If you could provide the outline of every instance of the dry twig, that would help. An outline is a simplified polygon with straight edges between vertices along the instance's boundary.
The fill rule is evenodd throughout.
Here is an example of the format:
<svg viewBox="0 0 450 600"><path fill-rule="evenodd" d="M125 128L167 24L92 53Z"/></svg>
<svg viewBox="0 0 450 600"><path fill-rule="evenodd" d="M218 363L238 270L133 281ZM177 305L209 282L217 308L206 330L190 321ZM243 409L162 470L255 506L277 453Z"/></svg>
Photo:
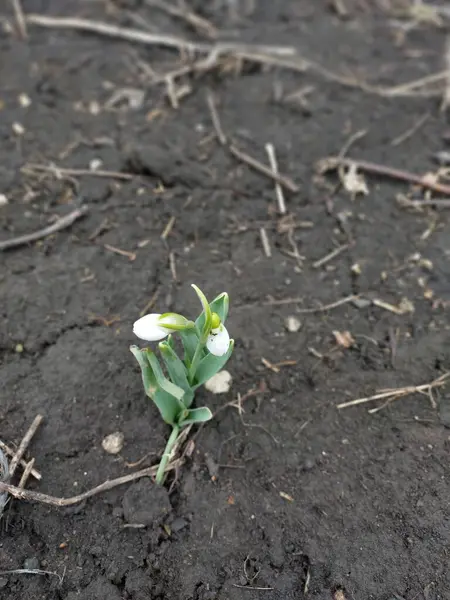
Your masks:
<svg viewBox="0 0 450 600"><path fill-rule="evenodd" d="M275 189L277 200L279 213L282 215L286 215L286 206L282 187L277 180L275 183ZM272 171L275 175L279 175L277 161L274 147L272 143L267 143L265 146L268 155L270 166Z"/></svg>
<svg viewBox="0 0 450 600"><path fill-rule="evenodd" d="M0 481L0 492L5 491L18 499L33 502L38 502L55 506L70 506L81 502L93 496L118 486L143 477L150 477L155 476L158 466L152 466L128 475L123 476L112 480L108 480L98 486L78 495L67 498L60 498L41 493L23 489ZM178 459L168 465L167 471L172 470L180 466L181 461Z"/></svg>
<svg viewBox="0 0 450 600"><path fill-rule="evenodd" d="M44 238L52 234L67 228L71 226L74 222L84 216L88 210L86 206L82 206L82 207L73 211L67 215L58 219L52 224L42 229L30 234L28 234L0 242L0 251L6 250L27 244L34 241Z"/></svg>
<svg viewBox="0 0 450 600"><path fill-rule="evenodd" d="M0 441L0 450L1 450L7 455L11 457L15 456L15 451L7 445L4 442ZM38 481L42 479L42 476L40 472L34 468L31 471L31 475ZM21 459L19 464L24 468L26 468L29 463L28 463L23 459Z"/></svg>
<svg viewBox="0 0 450 600"><path fill-rule="evenodd" d="M254 169L272 179L292 192L296 193L299 189L293 180L287 176L280 174L249 155L238 148L232 143L227 146L227 138L224 133L214 100L211 94L207 94L207 100L208 108L209 108L214 129L220 144L228 148L229 152L235 157Z"/></svg>
<svg viewBox="0 0 450 600"><path fill-rule="evenodd" d="M12 479L16 469L23 457L32 439L40 425L43 419L43 415L37 415L21 441L17 450L10 462L9 467L9 479ZM31 465L30 472L32 467L34 465Z"/></svg>
<svg viewBox="0 0 450 600"><path fill-rule="evenodd" d="M350 295L329 304L311 308L297 309L296 312L305 314L310 313L325 312L334 308L336 308L352 301L356 300L360 296L354 295ZM289 298L277 300L272 299L264 303L264 305L275 306L301 303L304 300L301 298Z"/></svg>
<svg viewBox="0 0 450 600"><path fill-rule="evenodd" d="M38 164L30 163L23 166L20 170L24 173L30 173L32 174L42 172L48 172L54 174L56 178L60 179L66 176L91 176L95 177L116 179L128 181L136 177L135 175L128 173L97 169L99 170L67 168L62 168L52 164L48 166Z"/></svg>
<svg viewBox="0 0 450 600"><path fill-rule="evenodd" d="M341 167L354 167L359 170L376 175L386 177L403 181L429 189L437 193L444 194L450 196L450 185L442 184L425 177L421 176L399 169L363 160L356 160L348 158L332 157L328 157L318 162L317 166L319 173L323 174L329 171L337 170Z"/></svg>
<svg viewBox="0 0 450 600"><path fill-rule="evenodd" d="M194 52L210 52L214 50L220 53L234 53L238 55L254 53L254 60L263 59L267 56L282 57L295 55L296 51L292 47L244 44L231 42L201 43L188 40L176 36L165 34L155 34L132 28L121 27L104 22L74 17L55 17L37 14L31 14L26 16L26 22L33 25L50 28L63 28L89 32L147 45L155 45Z"/></svg>
<svg viewBox="0 0 450 600"><path fill-rule="evenodd" d="M20 0L12 0L12 4L17 24L20 35L22 39L27 39L27 31L25 19L23 11Z"/></svg>
<svg viewBox="0 0 450 600"><path fill-rule="evenodd" d="M271 248L268 236L266 229L264 227L260 228L260 236L262 247L263 247L264 253L267 258L271 258L272 255Z"/></svg>
<svg viewBox="0 0 450 600"><path fill-rule="evenodd" d="M438 387L442 387L446 382L450 375L450 372L447 372L436 379L429 383L416 386L409 386L397 388L392 388L383 390L376 394L366 397L353 400L339 404L336 408L341 409L378 400L385 400L384 404L378 408L372 409L368 412L373 413L377 412L393 401L411 394L418 393L427 395L433 407L436 408L436 404L432 394L432 390Z"/></svg>
<svg viewBox="0 0 450 600"><path fill-rule="evenodd" d="M184 20L201 34L203 34L210 38L217 38L218 34L218 30L211 22L197 14L187 9L183 2L180 7L178 7L166 1L156 0L145 0L145 4L150 7L154 7L166 12L170 15Z"/></svg>

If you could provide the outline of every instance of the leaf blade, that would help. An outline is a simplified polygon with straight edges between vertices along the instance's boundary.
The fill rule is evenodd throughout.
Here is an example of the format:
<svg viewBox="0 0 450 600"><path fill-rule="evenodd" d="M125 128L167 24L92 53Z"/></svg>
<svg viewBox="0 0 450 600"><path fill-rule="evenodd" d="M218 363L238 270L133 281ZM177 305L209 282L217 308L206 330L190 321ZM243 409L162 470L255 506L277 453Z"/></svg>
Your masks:
<svg viewBox="0 0 450 600"><path fill-rule="evenodd" d="M203 384L224 367L231 356L234 348L234 340L230 340L230 345L227 353L222 356L215 356L209 353L201 361L196 372L195 381L193 388L194 390Z"/></svg>
<svg viewBox="0 0 450 600"><path fill-rule="evenodd" d="M212 419L213 415L211 411L208 407L202 407L189 410L187 416L180 424L181 428L182 427L192 424L203 423L208 421Z"/></svg>
<svg viewBox="0 0 450 600"><path fill-rule="evenodd" d="M188 408L191 405L194 398L194 393L190 385L188 380L186 367L169 343L165 342L162 342L158 345L163 359L172 382L184 390L183 402L184 406Z"/></svg>

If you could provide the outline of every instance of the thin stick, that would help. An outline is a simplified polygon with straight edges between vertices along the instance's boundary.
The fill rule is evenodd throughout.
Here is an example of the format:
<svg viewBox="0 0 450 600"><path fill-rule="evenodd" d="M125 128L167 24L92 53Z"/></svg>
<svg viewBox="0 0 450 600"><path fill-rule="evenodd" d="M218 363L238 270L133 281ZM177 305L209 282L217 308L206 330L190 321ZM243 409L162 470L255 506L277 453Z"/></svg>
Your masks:
<svg viewBox="0 0 450 600"><path fill-rule="evenodd" d="M400 144L408 139L416 133L430 117L430 113L426 113L410 128L402 134L397 137L391 141L391 145L394 146L400 145Z"/></svg>
<svg viewBox="0 0 450 600"><path fill-rule="evenodd" d="M336 248L328 254L321 258L316 261L312 264L313 268L317 269L330 261L335 258L350 247L350 244L345 244Z"/></svg>
<svg viewBox="0 0 450 600"><path fill-rule="evenodd" d="M450 199L417 199L411 200L407 198L403 198L398 202L402 205L406 207L418 208L424 206L434 206L442 208L450 208Z"/></svg>
<svg viewBox="0 0 450 600"><path fill-rule="evenodd" d="M259 172L276 181L290 191L295 193L299 191L299 187L295 184L293 180L287 176L275 173L269 168L261 162L242 151L233 144L231 144L228 149L235 157L244 162Z"/></svg>
<svg viewBox="0 0 450 600"><path fill-rule="evenodd" d="M4 443L5 442L0 441L0 449L4 451L4 453L11 457L13 457L15 453L16 452ZM37 469L33 468L31 471L31 475L38 481L42 479L42 475L41 474ZM28 464L24 459L21 459L19 464L24 468L26 468Z"/></svg>
<svg viewBox="0 0 450 600"><path fill-rule="evenodd" d="M336 308L352 301L358 299L359 295L350 295L329 304L320 306L313 308L296 309L298 313L310 313L325 312L334 308ZM264 305L276 306L279 305L296 304L301 302L304 300L301 298L287 298L289 299L274 300L270 300L264 303Z"/></svg>
<svg viewBox="0 0 450 600"><path fill-rule="evenodd" d="M164 229L161 235L161 239L166 240L172 230L174 224L176 219L176 217L172 215L169 220Z"/></svg>
<svg viewBox="0 0 450 600"><path fill-rule="evenodd" d="M13 569L15 570L4 571L0 571L0 576L14 575L19 574L44 575L50 575L58 577L61 584L63 579L58 573L54 572L47 571L39 569Z"/></svg>
<svg viewBox="0 0 450 600"><path fill-rule="evenodd" d="M9 468L9 478L12 478L19 463L23 457L32 439L40 425L43 419L43 415L37 415L33 421L31 425L25 434L19 446L10 463Z"/></svg>
<svg viewBox="0 0 450 600"><path fill-rule="evenodd" d="M25 173L44 172L49 172L60 178L66 176L90 176L104 178L113 178L127 181L136 177L134 174L119 172L115 171L82 169L63 168L53 165L48 166L39 164L30 163L25 165L20 170Z"/></svg>
<svg viewBox="0 0 450 600"><path fill-rule="evenodd" d="M112 480L108 480L96 487L76 496L65 498L56 497L41 493L28 490L2 482L0 482L0 492L5 491L19 499L32 502L38 502L55 506L68 506L76 504L105 491L146 476L151 477L155 475L158 467L152 466L128 475L123 476ZM181 461L178 459L167 465L167 470L172 470L179 466Z"/></svg>
<svg viewBox="0 0 450 600"><path fill-rule="evenodd" d="M49 226L30 234L28 234L0 242L0 251L6 250L27 244L34 241L44 238L52 234L67 228L71 226L76 221L85 215L88 210L86 206L82 206L82 207L73 211L64 217L59 219Z"/></svg>
<svg viewBox="0 0 450 600"><path fill-rule="evenodd" d="M282 57L295 55L296 51L294 47L273 46L242 44L230 42L216 43L198 43L175 36L164 34L155 34L131 28L121 27L103 22L73 17L54 17L36 14L30 14L25 17L27 23L43 27L73 29L121 39L132 42L187 50L193 52L209 52L213 50L224 53L229 52L239 53L252 52Z"/></svg>
<svg viewBox="0 0 450 600"><path fill-rule="evenodd" d="M274 147L272 143L268 143L264 146L268 155L269 161L272 171L274 175L279 175L278 166ZM275 183L275 189L277 200L279 213L282 215L286 214L286 208L284 196L282 187L277 180Z"/></svg>
<svg viewBox="0 0 450 600"><path fill-rule="evenodd" d="M449 371L438 378L429 383L416 386L408 386L400 388L394 388L382 391L371 396L360 398L337 405L337 409L341 409L381 399L386 399L405 396L414 393L430 392L432 388L443 386L450 375Z"/></svg>
<svg viewBox="0 0 450 600"><path fill-rule="evenodd" d="M253 586L236 584L232 584L234 588L235 587L240 589L244 589L254 591L270 591L274 589L273 587L265 587Z"/></svg>
<svg viewBox="0 0 450 600"><path fill-rule="evenodd" d="M226 145L227 140L222 128L221 123L215 104L212 94L208 93L206 97L207 102L209 110L210 110L211 118L217 137L221 145Z"/></svg>
<svg viewBox="0 0 450 600"><path fill-rule="evenodd" d="M323 174L331 170L336 170L341 166L345 166L349 167L353 165L358 169L373 174L408 182L436 192L450 196L450 185L447 185L432 181L418 175L402 170L383 165L362 160L356 160L348 158L330 157L319 161L318 166L319 172Z"/></svg>
<svg viewBox="0 0 450 600"><path fill-rule="evenodd" d="M25 19L23 11L20 0L12 0L12 4L20 36L23 40L27 38L27 31Z"/></svg>
<svg viewBox="0 0 450 600"><path fill-rule="evenodd" d="M183 19L200 33L206 35L211 38L217 38L218 34L217 28L209 21L184 7L183 8L172 5L165 1L155 0L145 0L145 4L148 6L157 8L173 16Z"/></svg>
<svg viewBox="0 0 450 600"><path fill-rule="evenodd" d="M264 253L267 258L271 258L272 254L269 240L266 229L264 228L260 228L260 234L261 242L263 247Z"/></svg>
<svg viewBox="0 0 450 600"><path fill-rule="evenodd" d="M27 464L22 474L18 487L21 488L25 488L27 482L33 468L35 461L33 457Z"/></svg>
<svg viewBox="0 0 450 600"><path fill-rule="evenodd" d="M176 261L175 254L172 250L169 254L169 265L173 280L176 282L178 281L176 266Z"/></svg>
<svg viewBox="0 0 450 600"><path fill-rule="evenodd" d="M148 302L145 306L140 312L140 317L144 316L148 312L153 308L154 304L155 304L160 292L159 287L153 294L149 301Z"/></svg>
<svg viewBox="0 0 450 600"><path fill-rule="evenodd" d="M212 94L207 94L207 102L209 110L210 110L211 118L217 137L221 145L227 147L231 154L236 158L240 160L259 172L274 180L287 189L292 192L298 192L299 189L293 180L286 176L273 171L261 162L240 150L233 144L227 145L227 139L222 127L219 115L216 108Z"/></svg>
<svg viewBox="0 0 450 600"><path fill-rule="evenodd" d="M104 244L104 248L110 251L120 255L126 257L131 261L135 260L137 256L135 252L132 252L118 248L109 244Z"/></svg>

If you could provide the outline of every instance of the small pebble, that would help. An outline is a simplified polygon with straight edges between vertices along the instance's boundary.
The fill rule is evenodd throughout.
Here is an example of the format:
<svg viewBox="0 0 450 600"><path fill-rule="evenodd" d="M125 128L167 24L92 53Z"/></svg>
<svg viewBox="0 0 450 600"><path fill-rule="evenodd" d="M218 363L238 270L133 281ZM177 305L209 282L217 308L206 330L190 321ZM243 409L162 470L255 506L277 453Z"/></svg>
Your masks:
<svg viewBox="0 0 450 600"><path fill-rule="evenodd" d="M309 458L308 458L306 459L305 459L302 465L302 470L304 471L308 471L312 470L315 466L315 462L313 459Z"/></svg>
<svg viewBox="0 0 450 600"><path fill-rule="evenodd" d="M38 558L34 557L25 559L23 564L23 568L29 570L35 570L40 568L40 562Z"/></svg>
<svg viewBox="0 0 450 600"><path fill-rule="evenodd" d="M92 171L96 171L100 169L103 165L103 163L101 159L95 158L97 159L92 159L89 164L89 169Z"/></svg>
<svg viewBox="0 0 450 600"><path fill-rule="evenodd" d="M24 108L28 108L31 104L31 100L27 94L23 93L19 95L18 100L20 105Z"/></svg>
<svg viewBox="0 0 450 600"><path fill-rule="evenodd" d="M301 327L301 322L297 317L293 316L289 316L285 319L284 323L287 330L288 331L294 333L299 331Z"/></svg>
<svg viewBox="0 0 450 600"><path fill-rule="evenodd" d="M182 530L183 529L188 525L188 522L184 519L179 517L174 520L171 524L171 531L175 533Z"/></svg>
<svg viewBox="0 0 450 600"><path fill-rule="evenodd" d="M123 433L119 432L115 432L108 435L103 439L102 444L103 449L109 454L118 454L122 450L124 443L124 437Z"/></svg>
<svg viewBox="0 0 450 600"><path fill-rule="evenodd" d="M230 373L226 370L222 370L209 379L205 384L205 388L209 391L215 394L220 394L228 392L231 386L232 382L232 377Z"/></svg>
<svg viewBox="0 0 450 600"><path fill-rule="evenodd" d="M21 136L25 133L25 128L20 123L16 122L15 121L12 125L12 127L13 131L16 135Z"/></svg>
<svg viewBox="0 0 450 600"><path fill-rule="evenodd" d="M0 206L4 206L4 205L8 204L8 199L5 194L0 194Z"/></svg>

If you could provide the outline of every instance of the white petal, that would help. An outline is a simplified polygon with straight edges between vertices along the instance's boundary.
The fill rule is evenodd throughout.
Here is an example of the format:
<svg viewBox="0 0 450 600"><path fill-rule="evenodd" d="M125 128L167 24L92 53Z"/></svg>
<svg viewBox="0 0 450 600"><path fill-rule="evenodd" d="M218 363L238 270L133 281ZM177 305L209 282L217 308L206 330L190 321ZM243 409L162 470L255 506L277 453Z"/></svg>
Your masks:
<svg viewBox="0 0 450 600"><path fill-rule="evenodd" d="M230 343L230 338L227 330L222 323L218 328L212 330L208 337L207 341L206 346L210 353L216 356L223 356L228 351Z"/></svg>
<svg viewBox="0 0 450 600"><path fill-rule="evenodd" d="M153 313L144 316L135 322L133 326L133 333L139 338L146 341L156 341L164 339L172 330L159 326L158 322L161 315L159 314Z"/></svg>

